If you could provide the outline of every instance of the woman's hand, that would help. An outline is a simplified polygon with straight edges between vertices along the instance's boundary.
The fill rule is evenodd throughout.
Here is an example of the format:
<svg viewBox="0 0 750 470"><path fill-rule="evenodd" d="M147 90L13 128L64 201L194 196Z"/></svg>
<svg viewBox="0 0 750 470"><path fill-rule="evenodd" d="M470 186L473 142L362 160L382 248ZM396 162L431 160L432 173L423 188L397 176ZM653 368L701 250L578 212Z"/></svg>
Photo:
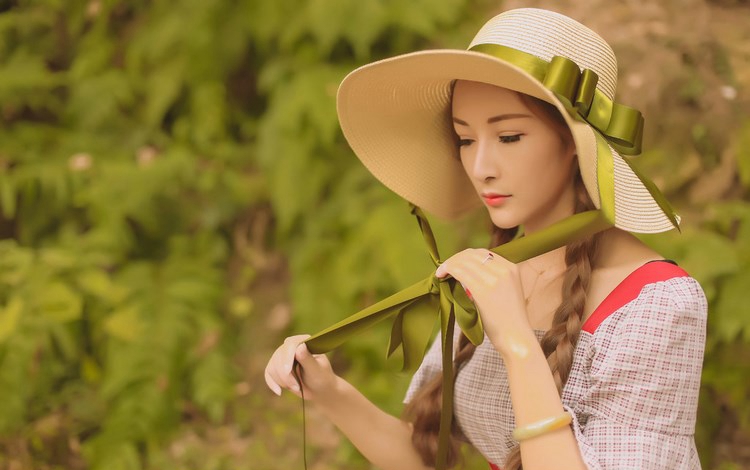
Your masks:
<svg viewBox="0 0 750 470"><path fill-rule="evenodd" d="M277 395L281 395L282 389L287 389L298 396L302 396L298 383L292 372L295 358L301 366L299 373L304 391L304 398L313 401L322 397L330 396L335 388L338 376L334 374L329 361L324 354L312 355L303 342L311 335L298 335L286 338L284 342L271 356L265 370L265 381L269 388Z"/></svg>
<svg viewBox="0 0 750 470"><path fill-rule="evenodd" d="M450 275L460 282L478 309L486 334L501 355L523 353L525 348L530 347L528 340L535 337L528 320L518 266L486 249L468 249L454 255L438 267L436 274L440 279Z"/></svg>

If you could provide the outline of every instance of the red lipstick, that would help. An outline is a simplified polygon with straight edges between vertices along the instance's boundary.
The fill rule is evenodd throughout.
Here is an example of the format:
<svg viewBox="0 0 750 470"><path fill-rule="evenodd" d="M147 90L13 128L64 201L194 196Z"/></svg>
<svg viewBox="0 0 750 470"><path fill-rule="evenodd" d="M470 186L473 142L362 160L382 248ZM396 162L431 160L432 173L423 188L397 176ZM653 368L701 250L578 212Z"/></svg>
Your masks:
<svg viewBox="0 0 750 470"><path fill-rule="evenodd" d="M505 201L511 197L511 195L504 194L490 193L482 193L481 196L486 205L493 207L498 207L505 203Z"/></svg>

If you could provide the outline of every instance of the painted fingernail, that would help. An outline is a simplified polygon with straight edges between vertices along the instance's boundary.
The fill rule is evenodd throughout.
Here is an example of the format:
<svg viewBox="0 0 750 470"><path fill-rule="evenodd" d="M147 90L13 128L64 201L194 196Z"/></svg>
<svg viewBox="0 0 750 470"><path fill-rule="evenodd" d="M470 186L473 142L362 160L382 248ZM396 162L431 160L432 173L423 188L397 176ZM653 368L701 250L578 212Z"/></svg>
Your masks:
<svg viewBox="0 0 750 470"><path fill-rule="evenodd" d="M468 288L464 288L465 291L468 298L473 301L473 298L471 293Z"/></svg>

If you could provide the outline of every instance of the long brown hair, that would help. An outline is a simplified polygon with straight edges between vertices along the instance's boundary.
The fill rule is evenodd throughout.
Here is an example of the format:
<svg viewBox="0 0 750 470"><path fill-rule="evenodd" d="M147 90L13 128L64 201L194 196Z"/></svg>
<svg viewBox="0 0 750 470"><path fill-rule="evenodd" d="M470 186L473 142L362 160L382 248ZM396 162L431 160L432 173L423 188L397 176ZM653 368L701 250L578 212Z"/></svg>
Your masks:
<svg viewBox="0 0 750 470"><path fill-rule="evenodd" d="M560 395L569 375L573 360L573 355L582 326L585 303L599 236L594 235L569 244L566 248L565 259L567 268L564 275L562 290L562 302L555 311L552 325L540 341ZM412 442L426 466L435 466L442 397L442 379L438 374L423 386L405 407L404 418L413 425ZM558 131L564 141L573 146L572 137L563 117L553 105L524 94L519 94L524 103L538 116ZM576 196L575 213L594 209L594 205L589 197L579 172L576 172L574 183ZM454 359L454 370L458 372L461 366L473 356L475 346L462 334ZM460 434L454 419L447 461L449 469L460 461ZM503 230L492 225L490 246L494 247L510 241L517 235L518 227ZM503 466L505 470L521 470L520 446L516 445L509 454Z"/></svg>

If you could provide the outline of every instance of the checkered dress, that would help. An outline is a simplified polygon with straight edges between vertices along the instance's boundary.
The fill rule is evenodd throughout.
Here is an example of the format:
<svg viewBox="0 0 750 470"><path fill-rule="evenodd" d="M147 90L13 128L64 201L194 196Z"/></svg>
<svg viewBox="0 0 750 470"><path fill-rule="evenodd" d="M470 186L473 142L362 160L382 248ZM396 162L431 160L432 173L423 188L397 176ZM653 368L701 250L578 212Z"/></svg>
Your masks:
<svg viewBox="0 0 750 470"><path fill-rule="evenodd" d="M707 305L703 291L697 282L678 267L664 261L644 265L629 276L611 293L584 324L575 352L573 366L562 395L563 406L574 415L572 427L584 460L591 470L627 469L652 470L675 469L699 469L700 465L694 441L694 432L705 340ZM471 359L464 364L456 378L454 405L456 421L465 437L496 468L504 463L515 443L511 436L514 419L506 370L499 354L486 337ZM404 402L413 397L418 388L441 370L440 341L435 341L411 382ZM544 332L537 331L540 340Z"/></svg>

